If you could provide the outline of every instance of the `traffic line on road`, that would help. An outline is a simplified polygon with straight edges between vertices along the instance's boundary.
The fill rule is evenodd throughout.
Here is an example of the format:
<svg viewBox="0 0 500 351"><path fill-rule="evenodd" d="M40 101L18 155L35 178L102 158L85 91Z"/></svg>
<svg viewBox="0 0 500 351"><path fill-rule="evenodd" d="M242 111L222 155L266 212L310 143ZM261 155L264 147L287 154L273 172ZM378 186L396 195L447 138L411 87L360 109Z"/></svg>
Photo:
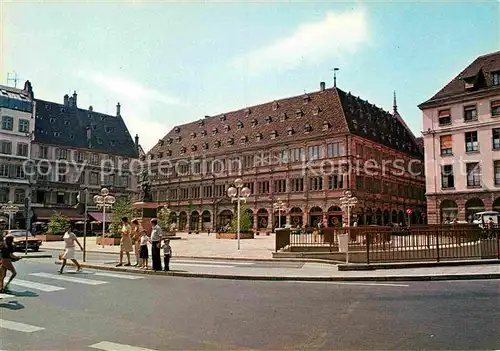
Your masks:
<svg viewBox="0 0 500 351"><path fill-rule="evenodd" d="M99 285L109 283L105 281L94 280L82 278L59 275L47 273L31 273L30 275L36 276L39 277L52 279L71 282L73 283L77 283L89 285Z"/></svg>
<svg viewBox="0 0 500 351"><path fill-rule="evenodd" d="M100 276L117 278L133 280L139 279L143 279L145 277L136 275L120 274L115 273L99 272L94 272L93 275Z"/></svg>
<svg viewBox="0 0 500 351"><path fill-rule="evenodd" d="M368 286L380 286L401 287L407 287L411 286L407 284L385 283L375 283L353 282L345 282L325 281L283 281L289 283L310 284L336 285L347 285Z"/></svg>
<svg viewBox="0 0 500 351"><path fill-rule="evenodd" d="M90 346L88 347L101 350L108 351L155 351L155 350L134 346L104 341L97 343Z"/></svg>
<svg viewBox="0 0 500 351"><path fill-rule="evenodd" d="M0 319L0 328L12 330L22 332L29 333L44 330L45 328L27 324Z"/></svg>
<svg viewBox="0 0 500 351"><path fill-rule="evenodd" d="M52 292L56 291L65 290L65 288L57 286L49 285L36 282L27 281L25 280L16 279L11 282L12 286L13 285L25 287L42 291L47 292Z"/></svg>

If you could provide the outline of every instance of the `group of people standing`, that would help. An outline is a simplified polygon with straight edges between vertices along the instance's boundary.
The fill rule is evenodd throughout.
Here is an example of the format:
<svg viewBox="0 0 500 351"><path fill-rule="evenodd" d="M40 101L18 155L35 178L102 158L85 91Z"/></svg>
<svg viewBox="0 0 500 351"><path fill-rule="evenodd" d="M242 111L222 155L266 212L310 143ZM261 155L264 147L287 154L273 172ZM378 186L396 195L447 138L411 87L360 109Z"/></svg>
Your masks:
<svg viewBox="0 0 500 351"><path fill-rule="evenodd" d="M150 237L146 231L142 229L137 219L132 220L132 225L129 224L127 217L122 217L120 249L120 260L117 266L131 266L130 252L134 252L136 258L136 262L135 266L139 266L142 269L148 269L149 252L147 244L151 244L152 268L155 271L162 271L161 254L161 250L163 250L164 262L164 271L170 271L169 264L172 254L172 250L168 239L164 239L163 246L161 242L162 238L162 232L157 220L155 218L151 220L152 229ZM127 263L123 263L124 253L127 259Z"/></svg>

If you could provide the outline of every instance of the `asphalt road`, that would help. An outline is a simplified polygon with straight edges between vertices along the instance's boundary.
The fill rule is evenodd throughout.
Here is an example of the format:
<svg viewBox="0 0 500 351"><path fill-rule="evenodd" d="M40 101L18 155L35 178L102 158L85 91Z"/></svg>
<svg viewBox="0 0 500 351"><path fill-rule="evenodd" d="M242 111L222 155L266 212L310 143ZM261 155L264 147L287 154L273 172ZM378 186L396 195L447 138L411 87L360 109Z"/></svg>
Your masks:
<svg viewBox="0 0 500 351"><path fill-rule="evenodd" d="M14 295L3 295L0 301L0 349L5 350L155 350L302 349L500 349L500 300L498 280L479 281L384 283L312 283L239 281L183 278L90 271L74 274L72 267L62 277L56 274L57 266L50 260L27 259L18 263L20 285L13 285Z"/></svg>

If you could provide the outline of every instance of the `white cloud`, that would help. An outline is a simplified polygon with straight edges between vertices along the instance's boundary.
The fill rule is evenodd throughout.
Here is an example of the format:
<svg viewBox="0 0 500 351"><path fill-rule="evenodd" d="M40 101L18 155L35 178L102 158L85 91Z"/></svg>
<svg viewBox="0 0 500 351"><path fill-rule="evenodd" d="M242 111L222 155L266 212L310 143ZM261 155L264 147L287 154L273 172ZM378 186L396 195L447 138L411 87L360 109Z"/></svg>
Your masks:
<svg viewBox="0 0 500 351"><path fill-rule="evenodd" d="M368 41L368 28L365 11L359 10L341 13L329 12L323 21L319 22L303 24L289 37L281 39L269 45L257 49L235 59L233 63L236 67L254 73L259 73L270 70L287 70L306 64L314 64L333 57L339 57L356 52L362 45Z"/></svg>
<svg viewBox="0 0 500 351"><path fill-rule="evenodd" d="M116 93L128 99L141 100L146 100L158 102L169 105L181 105L182 103L178 98L158 91L153 89L146 88L138 83L133 82L123 78L104 75L100 73L81 71L77 73L79 77L91 82L101 87Z"/></svg>

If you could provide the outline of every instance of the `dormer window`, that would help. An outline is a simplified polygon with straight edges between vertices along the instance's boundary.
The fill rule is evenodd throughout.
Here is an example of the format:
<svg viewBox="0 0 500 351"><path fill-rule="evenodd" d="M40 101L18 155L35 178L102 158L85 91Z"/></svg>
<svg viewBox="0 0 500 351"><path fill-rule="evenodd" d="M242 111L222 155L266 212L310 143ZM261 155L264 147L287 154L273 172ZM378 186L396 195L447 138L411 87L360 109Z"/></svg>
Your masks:
<svg viewBox="0 0 500 351"><path fill-rule="evenodd" d="M182 155L183 154L186 152L186 147L181 147L180 151Z"/></svg>
<svg viewBox="0 0 500 351"><path fill-rule="evenodd" d="M495 86L500 85L500 71L495 71L497 72L492 72L492 84Z"/></svg>
<svg viewBox="0 0 500 351"><path fill-rule="evenodd" d="M180 127L175 127L174 130L177 134L178 133L180 132Z"/></svg>
<svg viewBox="0 0 500 351"><path fill-rule="evenodd" d="M218 129L214 127L212 130L212 135L216 135L218 133Z"/></svg>
<svg viewBox="0 0 500 351"><path fill-rule="evenodd" d="M368 132L367 126L365 124L363 127L363 133L367 134Z"/></svg>
<svg viewBox="0 0 500 351"><path fill-rule="evenodd" d="M161 139L159 139L158 143L161 147L162 146L164 145L164 141Z"/></svg>
<svg viewBox="0 0 500 351"><path fill-rule="evenodd" d="M275 139L278 135L278 132L275 130L271 132L270 137L271 139Z"/></svg>
<svg viewBox="0 0 500 351"><path fill-rule="evenodd" d="M226 115L224 114L219 117L219 118L221 122L224 121L226 121Z"/></svg>
<svg viewBox="0 0 500 351"><path fill-rule="evenodd" d="M290 136L294 134L295 134L295 132L293 128L291 127L290 126L287 130L288 135Z"/></svg>
<svg viewBox="0 0 500 351"><path fill-rule="evenodd" d="M182 138L181 136L177 136L176 138L176 142L181 142Z"/></svg>
<svg viewBox="0 0 500 351"><path fill-rule="evenodd" d="M257 141L258 141L262 140L263 136L262 133L257 133L255 136Z"/></svg>
<svg viewBox="0 0 500 351"><path fill-rule="evenodd" d="M173 141L173 139L172 138L168 138L167 140L167 144L171 144Z"/></svg>
<svg viewBox="0 0 500 351"><path fill-rule="evenodd" d="M234 137L230 136L232 137L229 137L227 141L229 145L233 145L234 143Z"/></svg>
<svg viewBox="0 0 500 351"><path fill-rule="evenodd" d="M220 147L221 146L221 142L218 140L216 140L215 143L214 142L216 148Z"/></svg>
<svg viewBox="0 0 500 351"><path fill-rule="evenodd" d="M243 122L242 121L238 121L237 123L237 127L238 129L242 129L244 126Z"/></svg>
<svg viewBox="0 0 500 351"><path fill-rule="evenodd" d="M229 132L230 130L230 126L229 125L225 125L224 128L225 133Z"/></svg>
<svg viewBox="0 0 500 351"><path fill-rule="evenodd" d="M198 124L200 127L204 126L205 123L204 120L199 120Z"/></svg>
<svg viewBox="0 0 500 351"><path fill-rule="evenodd" d="M163 158L163 152L159 152L157 157L160 159Z"/></svg>
<svg viewBox="0 0 500 351"><path fill-rule="evenodd" d="M167 150L166 153L167 156L171 156L172 155L172 151L171 150Z"/></svg>
<svg viewBox="0 0 500 351"><path fill-rule="evenodd" d="M288 117L287 117L286 113L282 113L281 115L280 113L280 121L282 122L286 120L287 120Z"/></svg>
<svg viewBox="0 0 500 351"><path fill-rule="evenodd" d="M242 136L240 140L241 143L244 144L248 141L248 138L246 136Z"/></svg>
<svg viewBox="0 0 500 351"><path fill-rule="evenodd" d="M274 103L273 101L272 110L275 111L279 108L279 106L278 102L275 101Z"/></svg>
<svg viewBox="0 0 500 351"><path fill-rule="evenodd" d="M313 115L318 115L321 111L320 107L317 107L313 109Z"/></svg>
<svg viewBox="0 0 500 351"><path fill-rule="evenodd" d="M309 95L305 94L303 97L303 104L307 104L310 100L310 99Z"/></svg>
<svg viewBox="0 0 500 351"><path fill-rule="evenodd" d="M267 116L266 118L265 116L265 120L266 124L270 124L272 121L272 117L271 116Z"/></svg>
<svg viewBox="0 0 500 351"><path fill-rule="evenodd" d="M303 116L303 111L301 109L297 109L296 112L296 117L299 118L302 116Z"/></svg>
<svg viewBox="0 0 500 351"><path fill-rule="evenodd" d="M202 130L200 134L202 137L206 136L207 135L207 131L206 130Z"/></svg>
<svg viewBox="0 0 500 351"><path fill-rule="evenodd" d="M258 123L257 119L252 119L251 124L252 127L255 127Z"/></svg>
<svg viewBox="0 0 500 351"><path fill-rule="evenodd" d="M196 145L192 145L191 147L191 151L193 151L193 152L197 150L197 146Z"/></svg>
<svg viewBox="0 0 500 351"><path fill-rule="evenodd" d="M203 143L202 148L205 150L207 150L209 146L208 143Z"/></svg>
<svg viewBox="0 0 500 351"><path fill-rule="evenodd" d="M196 134L197 133L193 132L190 134L192 139L196 138Z"/></svg>
<svg viewBox="0 0 500 351"><path fill-rule="evenodd" d="M358 130L358 122L355 120L352 121L353 127L355 130Z"/></svg>
<svg viewBox="0 0 500 351"><path fill-rule="evenodd" d="M325 131L329 130L329 129L331 126L329 122L328 121L324 121L323 124L323 131Z"/></svg>
<svg viewBox="0 0 500 351"><path fill-rule="evenodd" d="M248 107L245 111L245 116L249 116L251 113L251 111Z"/></svg>
<svg viewBox="0 0 500 351"><path fill-rule="evenodd" d="M150 154L149 157L150 160L153 160L155 158L154 154Z"/></svg>
<svg viewBox="0 0 500 351"><path fill-rule="evenodd" d="M305 132L307 133L312 131L312 126L310 124L306 124L304 128Z"/></svg>

